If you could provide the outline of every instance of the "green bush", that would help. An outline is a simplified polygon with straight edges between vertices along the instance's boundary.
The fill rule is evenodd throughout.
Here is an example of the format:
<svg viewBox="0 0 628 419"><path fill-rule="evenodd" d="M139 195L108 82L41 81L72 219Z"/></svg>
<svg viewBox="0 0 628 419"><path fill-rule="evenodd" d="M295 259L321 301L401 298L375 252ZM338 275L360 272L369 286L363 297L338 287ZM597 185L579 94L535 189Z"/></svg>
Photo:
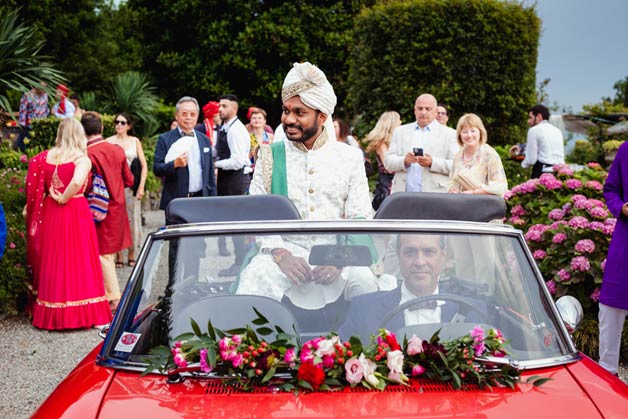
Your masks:
<svg viewBox="0 0 628 419"><path fill-rule="evenodd" d="M574 149L571 154L567 157L567 161L571 163L582 164L586 164L590 162L599 162L604 159L602 159L602 150L600 146L596 143L595 144L585 140L576 140Z"/></svg>
<svg viewBox="0 0 628 419"><path fill-rule="evenodd" d="M26 261L26 230L22 210L26 202L24 187L24 182L26 174L26 155L20 155L17 162L0 170L0 195L5 212L7 224L7 235L5 253L0 262L0 313L7 314L15 314L23 309L28 290L27 285L30 279ZM4 159L8 154L3 146L0 156Z"/></svg>
<svg viewBox="0 0 628 419"><path fill-rule="evenodd" d="M44 149L48 149L54 146L58 128L61 119L53 116L48 118L33 120L32 123L32 129L30 134L30 138L25 140L27 147L33 147L38 146ZM115 134L114 120L115 115L101 114L101 119L103 123L103 137L106 138Z"/></svg>
<svg viewBox="0 0 628 419"><path fill-rule="evenodd" d="M349 76L349 100L351 108L356 115L362 113L365 120L374 123L383 111L397 110L405 122L414 120L413 105L418 94L428 92L449 106L452 121L469 111L482 117L493 145L520 143L525 136L527 108L535 101L535 71L540 31L540 21L533 7L526 7L518 3L493 0L391 0L364 9L355 21Z"/></svg>
<svg viewBox="0 0 628 419"><path fill-rule="evenodd" d="M505 171L509 187L523 183L529 179L531 171L522 167L520 162L512 160L509 153L509 146L497 146L493 146L500 157Z"/></svg>

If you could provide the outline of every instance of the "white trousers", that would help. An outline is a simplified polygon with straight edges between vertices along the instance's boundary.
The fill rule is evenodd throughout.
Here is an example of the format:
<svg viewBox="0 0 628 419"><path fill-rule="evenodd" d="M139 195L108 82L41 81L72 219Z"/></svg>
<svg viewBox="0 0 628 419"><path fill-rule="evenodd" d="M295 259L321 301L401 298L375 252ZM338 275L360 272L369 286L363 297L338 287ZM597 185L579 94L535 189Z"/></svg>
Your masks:
<svg viewBox="0 0 628 419"><path fill-rule="evenodd" d="M623 325L628 314L628 310L608 306L600 303L598 316L599 324L599 361L600 365L613 374L617 374L619 362L619 355Z"/></svg>

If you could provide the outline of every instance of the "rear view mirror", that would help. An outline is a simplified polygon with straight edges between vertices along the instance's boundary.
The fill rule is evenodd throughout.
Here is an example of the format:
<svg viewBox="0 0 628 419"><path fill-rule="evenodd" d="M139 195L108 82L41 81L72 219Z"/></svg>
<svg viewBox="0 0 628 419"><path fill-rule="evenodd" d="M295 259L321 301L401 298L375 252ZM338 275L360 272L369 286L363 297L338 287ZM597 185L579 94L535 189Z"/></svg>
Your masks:
<svg viewBox="0 0 628 419"><path fill-rule="evenodd" d="M314 245L311 250L308 261L310 265L343 267L350 266L369 266L373 263L371 252L368 246L358 245Z"/></svg>

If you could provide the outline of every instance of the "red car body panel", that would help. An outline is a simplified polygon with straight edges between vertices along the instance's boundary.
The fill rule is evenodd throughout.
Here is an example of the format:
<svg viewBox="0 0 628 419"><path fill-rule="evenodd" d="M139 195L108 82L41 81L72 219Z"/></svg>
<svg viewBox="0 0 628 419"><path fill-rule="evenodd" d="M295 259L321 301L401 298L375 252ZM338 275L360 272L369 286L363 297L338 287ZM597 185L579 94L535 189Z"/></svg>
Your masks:
<svg viewBox="0 0 628 419"><path fill-rule="evenodd" d="M244 417L301 418L339 418L343 417L382 418L399 418L422 417L430 418L459 417L471 418L557 417L557 409L561 409L558 416L589 418L601 417L597 408L566 367L557 367L544 370L539 374L553 379L537 389L529 384L520 384L515 390L505 389L456 391L448 389L440 385L424 383L423 391L370 391L305 393L295 397L292 393L233 393L221 385L207 387L211 380L187 379L181 384L168 384L164 376L151 375L140 379L136 373L118 372L105 397L99 419L119 419L123 417L176 418ZM582 373L589 376L589 380L594 381L591 369L582 368ZM612 395L609 391L605 403L613 403ZM524 378L538 374L537 370L525 374ZM625 399L621 405L628 406ZM227 394L218 394L222 390Z"/></svg>
<svg viewBox="0 0 628 419"><path fill-rule="evenodd" d="M96 418L102 401L115 374L115 370L99 366L94 362L103 345L101 343L85 357L77 366L57 387L31 417L36 419L69 418Z"/></svg>

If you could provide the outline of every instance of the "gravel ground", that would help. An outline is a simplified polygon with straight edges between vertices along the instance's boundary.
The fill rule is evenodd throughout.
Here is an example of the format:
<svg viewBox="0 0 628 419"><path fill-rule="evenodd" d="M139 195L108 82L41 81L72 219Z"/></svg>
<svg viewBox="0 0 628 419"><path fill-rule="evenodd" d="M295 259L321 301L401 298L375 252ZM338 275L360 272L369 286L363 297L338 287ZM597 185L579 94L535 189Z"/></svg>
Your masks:
<svg viewBox="0 0 628 419"><path fill-rule="evenodd" d="M93 329L73 331L51 332L33 328L26 317L0 318L0 366L2 366L4 379L0 383L0 407L1 417L8 419L17 419L28 418L71 370L83 358L101 341L97 330ZM164 216L162 211L145 212L145 232L153 231L163 224ZM121 286L125 285L132 268L126 267L118 270ZM620 378L628 384L628 368L621 366Z"/></svg>

